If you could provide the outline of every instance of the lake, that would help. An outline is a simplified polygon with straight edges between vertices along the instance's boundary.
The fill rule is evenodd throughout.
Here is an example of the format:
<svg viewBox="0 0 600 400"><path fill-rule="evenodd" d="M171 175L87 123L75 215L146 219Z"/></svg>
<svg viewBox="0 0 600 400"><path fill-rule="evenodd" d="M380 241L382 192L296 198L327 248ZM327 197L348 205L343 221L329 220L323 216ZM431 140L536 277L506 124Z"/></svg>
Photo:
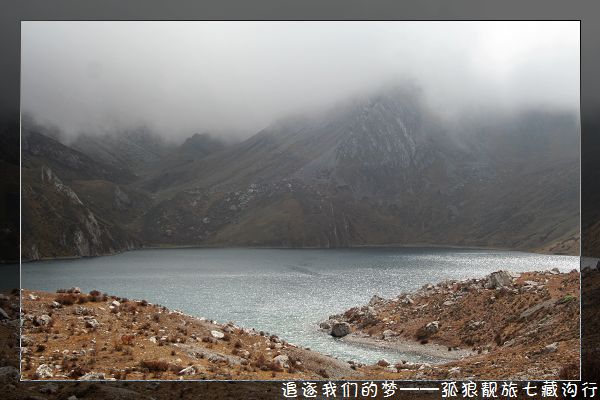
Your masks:
<svg viewBox="0 0 600 400"><path fill-rule="evenodd" d="M133 251L112 256L80 259L43 261L22 264L22 288L49 291L76 286L87 292L93 289L131 299L143 299L194 315L223 322L232 321L239 325L275 334L292 343L344 359L372 363L382 358L392 361L434 362L438 360L414 354L405 354L347 343L331 337L318 329L318 323L349 308L366 304L374 294L389 298L418 289L425 284L451 279L482 277L496 270L526 271L558 268L564 272L579 268L579 257L542 255L522 252L431 248L282 249L152 249Z"/></svg>

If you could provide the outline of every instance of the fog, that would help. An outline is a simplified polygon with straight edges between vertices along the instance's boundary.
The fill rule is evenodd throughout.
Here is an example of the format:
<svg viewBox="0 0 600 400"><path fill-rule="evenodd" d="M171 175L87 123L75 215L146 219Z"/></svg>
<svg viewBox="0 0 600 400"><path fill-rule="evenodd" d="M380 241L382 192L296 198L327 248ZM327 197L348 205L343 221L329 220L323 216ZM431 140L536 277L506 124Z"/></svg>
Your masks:
<svg viewBox="0 0 600 400"><path fill-rule="evenodd" d="M427 102L444 117L450 118L473 109L516 110L532 107L578 110L579 103L579 22L58 22L22 22L21 102L22 112L30 113L41 123L55 126L72 136L80 132L97 133L145 125L178 142L195 132L212 132L218 135L243 138L252 135L276 119L288 114L326 107L342 99L400 81L409 80L419 85Z"/></svg>

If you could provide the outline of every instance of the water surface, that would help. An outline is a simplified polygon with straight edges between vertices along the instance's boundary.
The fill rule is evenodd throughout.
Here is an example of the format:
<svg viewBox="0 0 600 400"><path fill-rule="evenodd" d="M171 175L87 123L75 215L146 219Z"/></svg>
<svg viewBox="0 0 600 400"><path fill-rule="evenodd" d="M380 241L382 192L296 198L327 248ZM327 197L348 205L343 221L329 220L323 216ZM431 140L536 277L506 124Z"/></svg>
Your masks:
<svg viewBox="0 0 600 400"><path fill-rule="evenodd" d="M354 306L362 306L375 294L385 297L394 297L403 292L413 291L428 283L435 283L447 279L463 279L483 276L499 269L515 271L547 270L555 267L565 272L579 268L579 257L541 255L521 252L430 248L361 248L357 249L158 249L133 251L113 256L70 260L44 261L22 264L22 288L51 291L76 286L87 292L93 289L133 299L143 299L191 314L223 322L233 321L239 325L273 333L293 343L344 359L372 363L384 357L393 362L402 360L434 362L438 360L411 354L399 354L390 350L376 349L342 342L318 331L318 322Z"/></svg>

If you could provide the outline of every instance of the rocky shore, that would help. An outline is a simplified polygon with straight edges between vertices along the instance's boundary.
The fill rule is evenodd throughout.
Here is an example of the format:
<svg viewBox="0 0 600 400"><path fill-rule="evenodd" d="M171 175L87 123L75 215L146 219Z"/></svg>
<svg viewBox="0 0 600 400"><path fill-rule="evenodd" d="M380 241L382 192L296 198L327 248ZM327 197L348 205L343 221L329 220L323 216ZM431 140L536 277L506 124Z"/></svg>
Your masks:
<svg viewBox="0 0 600 400"><path fill-rule="evenodd" d="M244 380L357 379L359 374L347 363L297 346L268 333L240 327L231 322L224 324L202 318L197 318L142 300L138 301L107 295L98 291L83 294L77 287L57 293L23 291L23 334L21 338L22 379L83 380L142 380L147 379Z"/></svg>
<svg viewBox="0 0 600 400"><path fill-rule="evenodd" d="M382 360L375 366L365 366L360 372L378 379L577 379L579 375L580 324L579 273L575 269L569 273L561 273L556 269L551 271L514 274L504 271L498 271L484 278L444 282L426 285L416 292L389 299L374 296L367 305L350 309L321 323L320 328L335 337L370 345L431 356L446 362L431 364L413 364L400 360Z"/></svg>

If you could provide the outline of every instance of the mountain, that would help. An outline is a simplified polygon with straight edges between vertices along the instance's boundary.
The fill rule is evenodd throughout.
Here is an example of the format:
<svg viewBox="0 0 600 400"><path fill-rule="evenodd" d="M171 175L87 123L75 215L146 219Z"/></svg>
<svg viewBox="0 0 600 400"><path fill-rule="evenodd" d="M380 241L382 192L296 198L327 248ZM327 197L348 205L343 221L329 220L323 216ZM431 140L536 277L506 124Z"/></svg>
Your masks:
<svg viewBox="0 0 600 400"><path fill-rule="evenodd" d="M123 224L126 219L113 218L105 208L117 208L128 199L127 189L120 190L136 178L128 171L100 163L86 155L70 148L51 138L37 131L31 131L25 126L22 130L22 186L21 190L22 202L22 256L24 260L47 258L102 255L134 248L140 245L140 241L132 236ZM102 199L97 193L106 191L112 194Z"/></svg>
<svg viewBox="0 0 600 400"><path fill-rule="evenodd" d="M476 113L450 123L439 116L425 104L417 88L395 87L352 99L316 113L293 116L278 121L243 142L226 145L206 134L196 134L183 143L141 163L131 162L138 148L123 146L114 151L115 143L100 137L103 151L77 145L97 165L94 170L106 172L100 178L72 179L71 188L101 216L145 245L324 247L409 244L483 246L528 250L551 249L562 252L574 252L578 244L579 218L579 132L577 115L568 112L529 110L511 114L489 109L486 115ZM83 196L91 191L89 182L100 180L106 188L112 182L131 198L132 210L119 214L111 205L115 196ZM126 168L118 183L108 176L111 168Z"/></svg>
<svg viewBox="0 0 600 400"><path fill-rule="evenodd" d="M72 148L81 152L87 154L99 162L116 167L126 168L133 172L140 173L147 167L161 162L164 157L172 150L174 146L166 142L160 135L145 127L140 127L135 129L123 130L107 133L101 135L95 134L84 134L78 135L74 141L70 144Z"/></svg>

